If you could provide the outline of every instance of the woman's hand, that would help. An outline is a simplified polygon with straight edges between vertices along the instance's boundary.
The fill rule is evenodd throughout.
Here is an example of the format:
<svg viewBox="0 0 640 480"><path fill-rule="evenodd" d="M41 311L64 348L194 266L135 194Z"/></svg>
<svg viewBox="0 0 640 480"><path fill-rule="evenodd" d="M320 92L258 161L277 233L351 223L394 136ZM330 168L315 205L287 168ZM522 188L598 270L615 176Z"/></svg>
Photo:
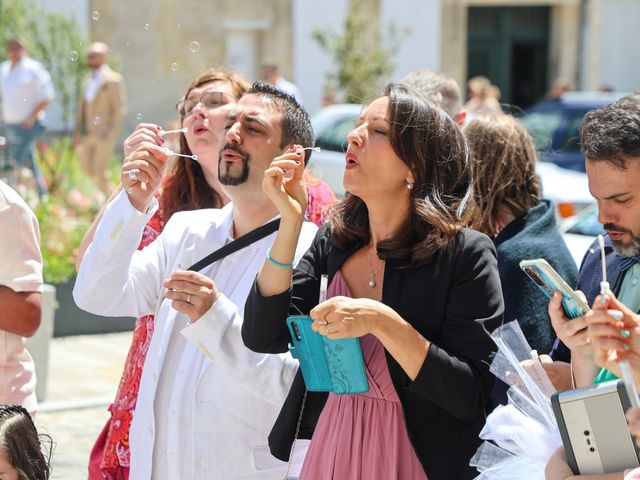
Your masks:
<svg viewBox="0 0 640 480"><path fill-rule="evenodd" d="M172 300L171 304L174 309L180 312L188 315L192 322L195 322L203 316L212 306L217 300L219 296L219 292L213 280L197 272L178 270L173 273L169 278L164 281L164 287L166 288L165 297Z"/></svg>
<svg viewBox="0 0 640 480"><path fill-rule="evenodd" d="M306 210L308 199L306 187L303 179L304 167L304 149L297 144L287 149L284 154L274 159L269 167L265 172L263 182L263 190L276 206L283 218L303 219ZM292 172L288 178L286 172Z"/></svg>
<svg viewBox="0 0 640 480"><path fill-rule="evenodd" d="M156 145L161 147L165 141L160 134L164 130L160 126L148 123L140 123L130 135L125 140L123 145L124 155L125 158L129 156L141 147L143 143Z"/></svg>
<svg viewBox="0 0 640 480"><path fill-rule="evenodd" d="M594 349L594 359L597 365L610 371L620 377L621 373L618 367L618 360L628 360L636 378L640 380L640 317L624 305L611 294L606 297L598 296L594 303L594 310L586 316L588 323L588 334Z"/></svg>
<svg viewBox="0 0 640 480"><path fill-rule="evenodd" d="M166 152L163 148L153 144L147 143L143 143L140 148L126 158L122 164L121 182L127 193L131 203L139 212L146 212L147 209L155 192L161 183L167 158Z"/></svg>
<svg viewBox="0 0 640 480"><path fill-rule="evenodd" d="M314 321L312 329L331 339L350 338L361 337L369 333L373 333L379 321L393 312L390 308L380 302L364 298L358 299L336 296L318 305L311 310L310 314Z"/></svg>

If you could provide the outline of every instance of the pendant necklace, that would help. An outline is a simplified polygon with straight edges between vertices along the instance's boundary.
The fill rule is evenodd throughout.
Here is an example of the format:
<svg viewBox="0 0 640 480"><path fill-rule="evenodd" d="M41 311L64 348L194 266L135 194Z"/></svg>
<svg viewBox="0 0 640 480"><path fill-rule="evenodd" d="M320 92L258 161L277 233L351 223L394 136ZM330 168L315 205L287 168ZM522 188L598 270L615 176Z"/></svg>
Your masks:
<svg viewBox="0 0 640 480"><path fill-rule="evenodd" d="M369 268L371 274L371 278L368 283L368 287L375 288L377 284L375 278L376 273L377 275L377 270L373 269L372 263L371 260L371 251L369 251L367 255Z"/></svg>

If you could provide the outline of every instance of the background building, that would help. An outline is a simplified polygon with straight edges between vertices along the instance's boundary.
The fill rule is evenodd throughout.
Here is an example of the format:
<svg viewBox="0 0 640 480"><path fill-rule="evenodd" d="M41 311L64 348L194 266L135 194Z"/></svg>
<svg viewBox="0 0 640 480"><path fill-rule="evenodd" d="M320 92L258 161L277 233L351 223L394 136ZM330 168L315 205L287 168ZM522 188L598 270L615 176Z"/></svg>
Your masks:
<svg viewBox="0 0 640 480"><path fill-rule="evenodd" d="M636 0L371 0L371 22L377 23L384 35L392 24L402 35L401 47L395 58L395 79L414 69L426 67L444 71L464 85L469 77L481 74L489 77L502 91L502 101L525 107L542 98L557 78L567 79L579 89L595 90L605 85L624 92L640 89L640 50L632 47L640 43L640 3ZM258 78L261 64L278 63L284 76L299 86L310 111L321 109L326 73L334 68L331 58L311 36L315 30L340 32L350 5L349 0L185 0L137 0L133 2L115 2L107 0L39 0L46 9L59 11L73 17L96 39L111 45L115 66L125 77L129 100L129 112L124 131L129 131L141 120L164 124L175 118L173 108L187 81L207 66L228 64L239 70L251 80Z"/></svg>

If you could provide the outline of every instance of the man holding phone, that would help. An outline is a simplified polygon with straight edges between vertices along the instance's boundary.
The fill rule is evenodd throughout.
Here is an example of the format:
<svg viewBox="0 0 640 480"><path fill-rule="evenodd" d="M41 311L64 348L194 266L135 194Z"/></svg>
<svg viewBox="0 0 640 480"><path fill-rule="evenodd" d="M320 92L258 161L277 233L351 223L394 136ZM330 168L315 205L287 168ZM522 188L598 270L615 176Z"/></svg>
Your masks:
<svg viewBox="0 0 640 480"><path fill-rule="evenodd" d="M640 91L620 99L611 105L588 113L584 119L581 130L581 147L586 159L586 170L590 190L598 204L599 213L598 218L606 230L605 245L607 276L613 293L624 304L637 313L640 309L640 213ZM562 310L560 293L556 294L549 304L549 314L558 338L551 355L555 360L572 361L575 387L590 386L595 380L602 381L609 379L605 374L599 374L600 370L593 361L593 349L586 329L588 325L587 316L569 319ZM581 265L578 289L583 292L587 303L591 305L600 291L602 271L598 245L595 241L586 254ZM570 377L563 387L571 388Z"/></svg>

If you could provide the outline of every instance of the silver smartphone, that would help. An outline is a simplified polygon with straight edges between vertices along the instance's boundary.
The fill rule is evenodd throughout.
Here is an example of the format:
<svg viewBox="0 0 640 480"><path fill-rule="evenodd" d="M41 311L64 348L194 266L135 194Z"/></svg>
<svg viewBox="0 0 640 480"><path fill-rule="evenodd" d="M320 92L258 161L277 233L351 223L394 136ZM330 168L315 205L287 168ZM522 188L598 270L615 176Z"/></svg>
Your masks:
<svg viewBox="0 0 640 480"><path fill-rule="evenodd" d="M554 394L551 398L552 405L563 443L568 463L575 475L613 473L640 466L637 446L629 432L625 414L630 405L625 386L622 380L615 380L586 388L571 390Z"/></svg>

